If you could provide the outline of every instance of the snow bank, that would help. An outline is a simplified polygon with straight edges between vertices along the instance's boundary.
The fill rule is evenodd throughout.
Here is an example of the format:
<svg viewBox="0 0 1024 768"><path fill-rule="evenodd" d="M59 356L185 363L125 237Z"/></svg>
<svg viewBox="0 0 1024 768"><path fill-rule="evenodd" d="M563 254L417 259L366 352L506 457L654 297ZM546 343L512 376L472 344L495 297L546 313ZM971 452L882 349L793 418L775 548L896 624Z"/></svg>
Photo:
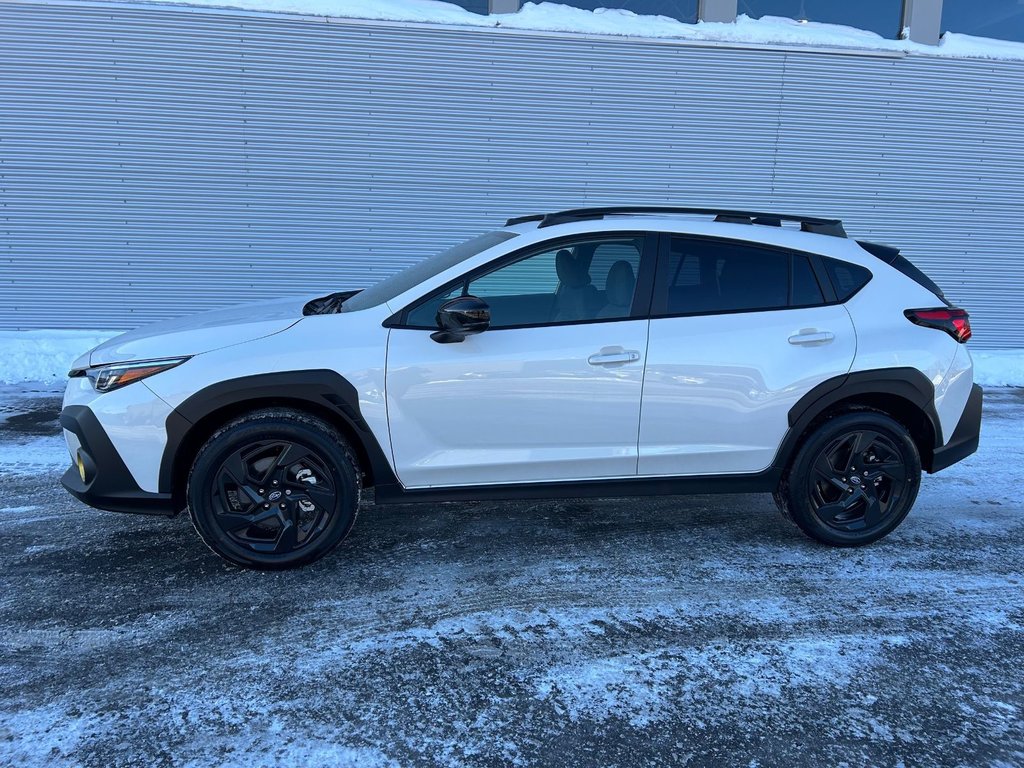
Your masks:
<svg viewBox="0 0 1024 768"><path fill-rule="evenodd" d="M118 332L67 330L40 330L36 331L0 331L0 383L8 384L26 381L37 381L50 382L65 378L72 362L80 355L115 335Z"/></svg>
<svg viewBox="0 0 1024 768"><path fill-rule="evenodd" d="M51 382L65 378L72 362L80 355L118 333L113 331L63 330L39 330L35 331L0 331L0 383L9 384L30 381ZM1024 350L971 350L975 366L975 380L983 386L993 387L1008 386L1024 386Z"/></svg>
<svg viewBox="0 0 1024 768"><path fill-rule="evenodd" d="M985 387L1024 386L1024 350L994 350L990 351L972 351L972 356L975 366L975 382Z"/></svg>
<svg viewBox="0 0 1024 768"><path fill-rule="evenodd" d="M872 32L847 26L768 16L756 19L740 14L735 23L704 22L686 23L664 16L639 15L624 9L599 9L591 11L550 2L526 2L518 12L510 14L478 15L452 4L435 0L152 0L161 3L246 9L253 11L303 14L319 16L487 27L633 37L755 44L773 44L905 52L961 58L1024 60L1024 43L997 40L954 33L945 34L938 46L923 45L904 40L886 39Z"/></svg>

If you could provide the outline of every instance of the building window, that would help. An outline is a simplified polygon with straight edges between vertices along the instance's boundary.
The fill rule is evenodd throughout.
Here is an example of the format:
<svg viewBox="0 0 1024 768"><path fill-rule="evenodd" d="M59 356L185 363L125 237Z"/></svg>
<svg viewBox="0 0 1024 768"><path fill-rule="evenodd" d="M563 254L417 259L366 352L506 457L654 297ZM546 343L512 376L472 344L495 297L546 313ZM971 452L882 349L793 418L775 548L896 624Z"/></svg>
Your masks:
<svg viewBox="0 0 1024 768"><path fill-rule="evenodd" d="M473 13L484 15L488 14L489 10L489 0L446 0Z"/></svg>
<svg viewBox="0 0 1024 768"><path fill-rule="evenodd" d="M816 22L844 25L874 32L886 38L899 38L903 0L859 0L855 2L837 2L833 0L738 0L738 13L757 18L764 16L776 16Z"/></svg>
<svg viewBox="0 0 1024 768"><path fill-rule="evenodd" d="M595 10L601 8L628 10L639 15L658 15L672 18L689 23L697 22L698 6L698 0L559 0L561 4L588 10Z"/></svg>
<svg viewBox="0 0 1024 768"><path fill-rule="evenodd" d="M1024 42L1024 3L1019 0L944 0L941 23L943 32L948 31L972 35L1013 41Z"/></svg>

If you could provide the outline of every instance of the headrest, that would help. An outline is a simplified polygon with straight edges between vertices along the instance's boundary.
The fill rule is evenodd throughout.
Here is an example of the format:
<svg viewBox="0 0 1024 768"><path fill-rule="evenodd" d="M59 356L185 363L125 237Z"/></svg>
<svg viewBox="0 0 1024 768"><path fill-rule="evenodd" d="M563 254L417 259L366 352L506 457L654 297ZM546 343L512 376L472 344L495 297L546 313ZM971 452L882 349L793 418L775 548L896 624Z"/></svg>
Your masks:
<svg viewBox="0 0 1024 768"><path fill-rule="evenodd" d="M556 270L559 280L563 286L574 288L583 288L591 282L588 270L580 257L575 256L568 249L562 249L556 253Z"/></svg>
<svg viewBox="0 0 1024 768"><path fill-rule="evenodd" d="M635 277L632 265L624 260L618 260L611 266L606 281L606 298L608 303L617 306L625 306L631 303L635 286Z"/></svg>

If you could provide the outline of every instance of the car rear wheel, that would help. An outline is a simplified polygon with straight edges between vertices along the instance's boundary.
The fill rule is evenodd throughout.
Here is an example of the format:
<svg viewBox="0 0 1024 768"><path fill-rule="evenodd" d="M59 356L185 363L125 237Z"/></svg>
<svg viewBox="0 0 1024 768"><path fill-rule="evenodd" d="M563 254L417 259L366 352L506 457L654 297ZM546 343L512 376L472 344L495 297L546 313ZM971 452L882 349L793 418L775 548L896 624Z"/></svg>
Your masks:
<svg viewBox="0 0 1024 768"><path fill-rule="evenodd" d="M360 492L359 474L355 457L343 437L327 423L304 412L281 408L256 411L232 421L215 432L198 453L188 480L188 505L192 522L202 539L214 552L234 564L257 569L283 569L309 564L333 550L350 532L357 514Z"/></svg>
<svg viewBox="0 0 1024 768"><path fill-rule="evenodd" d="M782 513L812 539L834 546L858 546L877 541L895 529L908 514L917 496L921 474L921 459L915 443L904 426L883 413L865 410L845 413L827 420L811 433L798 452L774 496Z"/></svg>

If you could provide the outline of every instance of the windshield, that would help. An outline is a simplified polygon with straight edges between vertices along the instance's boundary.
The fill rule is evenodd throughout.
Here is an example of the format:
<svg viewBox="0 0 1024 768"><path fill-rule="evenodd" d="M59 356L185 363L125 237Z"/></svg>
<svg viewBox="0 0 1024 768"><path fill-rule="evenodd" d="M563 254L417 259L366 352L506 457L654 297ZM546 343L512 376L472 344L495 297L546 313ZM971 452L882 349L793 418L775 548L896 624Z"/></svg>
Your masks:
<svg viewBox="0 0 1024 768"><path fill-rule="evenodd" d="M516 236L513 232L503 231L493 231L478 236L457 245L441 253L425 259L403 270L380 281L346 300L342 306L342 311L356 311L379 305L394 298L430 278L458 264L467 259Z"/></svg>

